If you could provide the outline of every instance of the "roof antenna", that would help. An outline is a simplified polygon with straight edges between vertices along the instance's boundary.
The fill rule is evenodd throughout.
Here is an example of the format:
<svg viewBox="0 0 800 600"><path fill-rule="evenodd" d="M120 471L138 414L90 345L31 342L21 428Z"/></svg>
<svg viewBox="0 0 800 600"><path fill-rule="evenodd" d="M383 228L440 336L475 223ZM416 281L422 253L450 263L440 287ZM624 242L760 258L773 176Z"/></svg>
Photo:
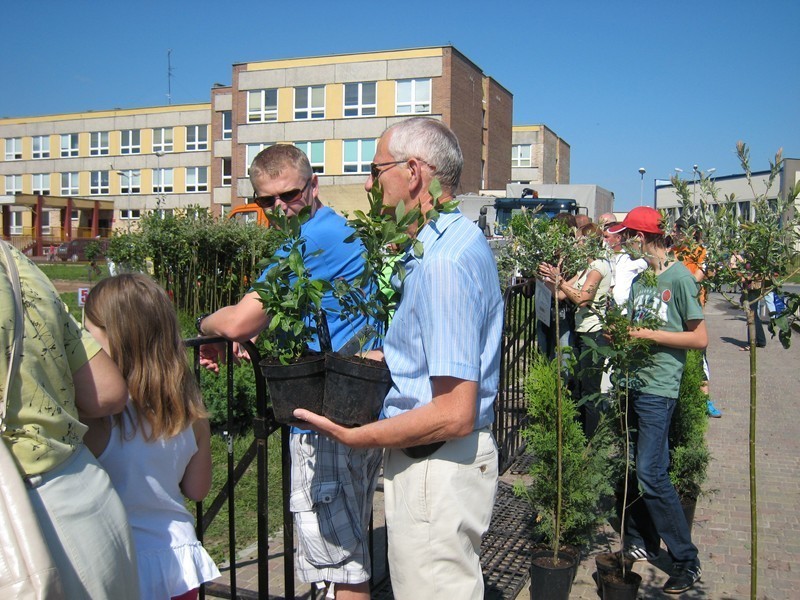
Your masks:
<svg viewBox="0 0 800 600"><path fill-rule="evenodd" d="M171 105L171 81L173 74L173 70L171 66L171 54L172 50L168 49L167 53L168 63L167 73L168 81L168 92L167 94L168 104Z"/></svg>

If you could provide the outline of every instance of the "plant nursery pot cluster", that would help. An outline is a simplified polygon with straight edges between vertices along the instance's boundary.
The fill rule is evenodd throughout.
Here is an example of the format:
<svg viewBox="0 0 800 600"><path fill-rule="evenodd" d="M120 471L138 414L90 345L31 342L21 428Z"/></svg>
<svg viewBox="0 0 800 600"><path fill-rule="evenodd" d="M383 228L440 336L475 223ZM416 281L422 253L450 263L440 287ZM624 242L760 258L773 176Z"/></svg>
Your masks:
<svg viewBox="0 0 800 600"><path fill-rule="evenodd" d="M345 357L332 353L305 356L287 366L265 358L260 365L268 386L275 419L280 423L294 422L293 411L300 407L325 416L342 425L351 426L361 425L374 421L378 418L384 399L391 386L391 377L385 362L355 357Z"/></svg>

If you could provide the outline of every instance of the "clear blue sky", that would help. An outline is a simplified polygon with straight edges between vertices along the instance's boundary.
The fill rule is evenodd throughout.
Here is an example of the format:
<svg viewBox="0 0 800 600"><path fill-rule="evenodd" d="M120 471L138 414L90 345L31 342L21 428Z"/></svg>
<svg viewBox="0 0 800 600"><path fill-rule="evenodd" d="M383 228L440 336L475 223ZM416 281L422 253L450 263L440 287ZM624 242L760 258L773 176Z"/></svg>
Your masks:
<svg viewBox="0 0 800 600"><path fill-rule="evenodd" d="M167 50L172 49L172 103L208 102L213 82L229 84L233 62L452 44L514 94L514 124L545 124L571 145L571 183L595 183L616 193L616 210L628 210L640 202L640 167L644 167L644 203L652 200L653 179L667 179L679 166L690 179L693 163L720 176L741 172L734 152L737 139L750 143L754 171L763 169L781 146L786 157L800 158L800 70L797 63L797 44L800 37L800 0L714 0L632 1L628 0L394 1L219 2L174 0L144 1L31 0L4 3L3 51L0 55L0 118L65 112L158 105L167 103Z"/></svg>

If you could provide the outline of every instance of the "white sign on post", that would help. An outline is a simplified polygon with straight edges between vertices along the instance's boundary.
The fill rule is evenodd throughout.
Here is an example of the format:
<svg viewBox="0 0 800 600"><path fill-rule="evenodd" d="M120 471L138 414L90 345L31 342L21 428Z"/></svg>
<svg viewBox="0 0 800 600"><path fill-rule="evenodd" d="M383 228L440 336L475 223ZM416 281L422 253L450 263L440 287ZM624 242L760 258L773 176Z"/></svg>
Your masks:
<svg viewBox="0 0 800 600"><path fill-rule="evenodd" d="M89 293L90 288L78 288L78 307L84 307L85 305L86 299Z"/></svg>
<svg viewBox="0 0 800 600"><path fill-rule="evenodd" d="M536 280L535 293L535 309L537 320L548 326L550 325L551 317L552 293L542 280L537 278Z"/></svg>

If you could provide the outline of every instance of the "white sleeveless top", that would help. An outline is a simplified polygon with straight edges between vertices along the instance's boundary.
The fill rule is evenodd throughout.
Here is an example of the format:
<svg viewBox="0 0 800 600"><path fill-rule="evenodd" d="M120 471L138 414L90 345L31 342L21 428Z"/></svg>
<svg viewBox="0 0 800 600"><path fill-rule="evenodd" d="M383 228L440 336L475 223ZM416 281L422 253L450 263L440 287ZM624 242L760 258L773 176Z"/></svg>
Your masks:
<svg viewBox="0 0 800 600"><path fill-rule="evenodd" d="M192 426L168 440L161 439L147 442L143 434L150 431L149 425L143 420L132 439L124 439L115 421L107 447L98 459L107 472L126 509L136 548L139 573L141 599L174 597L196 588L202 583L220 576L218 569L206 551L198 541L195 533L194 518L185 507L179 485L189 461L198 450ZM131 423L126 414L125 423L126 435L130 436ZM128 409L134 415L135 408L129 402Z"/></svg>

